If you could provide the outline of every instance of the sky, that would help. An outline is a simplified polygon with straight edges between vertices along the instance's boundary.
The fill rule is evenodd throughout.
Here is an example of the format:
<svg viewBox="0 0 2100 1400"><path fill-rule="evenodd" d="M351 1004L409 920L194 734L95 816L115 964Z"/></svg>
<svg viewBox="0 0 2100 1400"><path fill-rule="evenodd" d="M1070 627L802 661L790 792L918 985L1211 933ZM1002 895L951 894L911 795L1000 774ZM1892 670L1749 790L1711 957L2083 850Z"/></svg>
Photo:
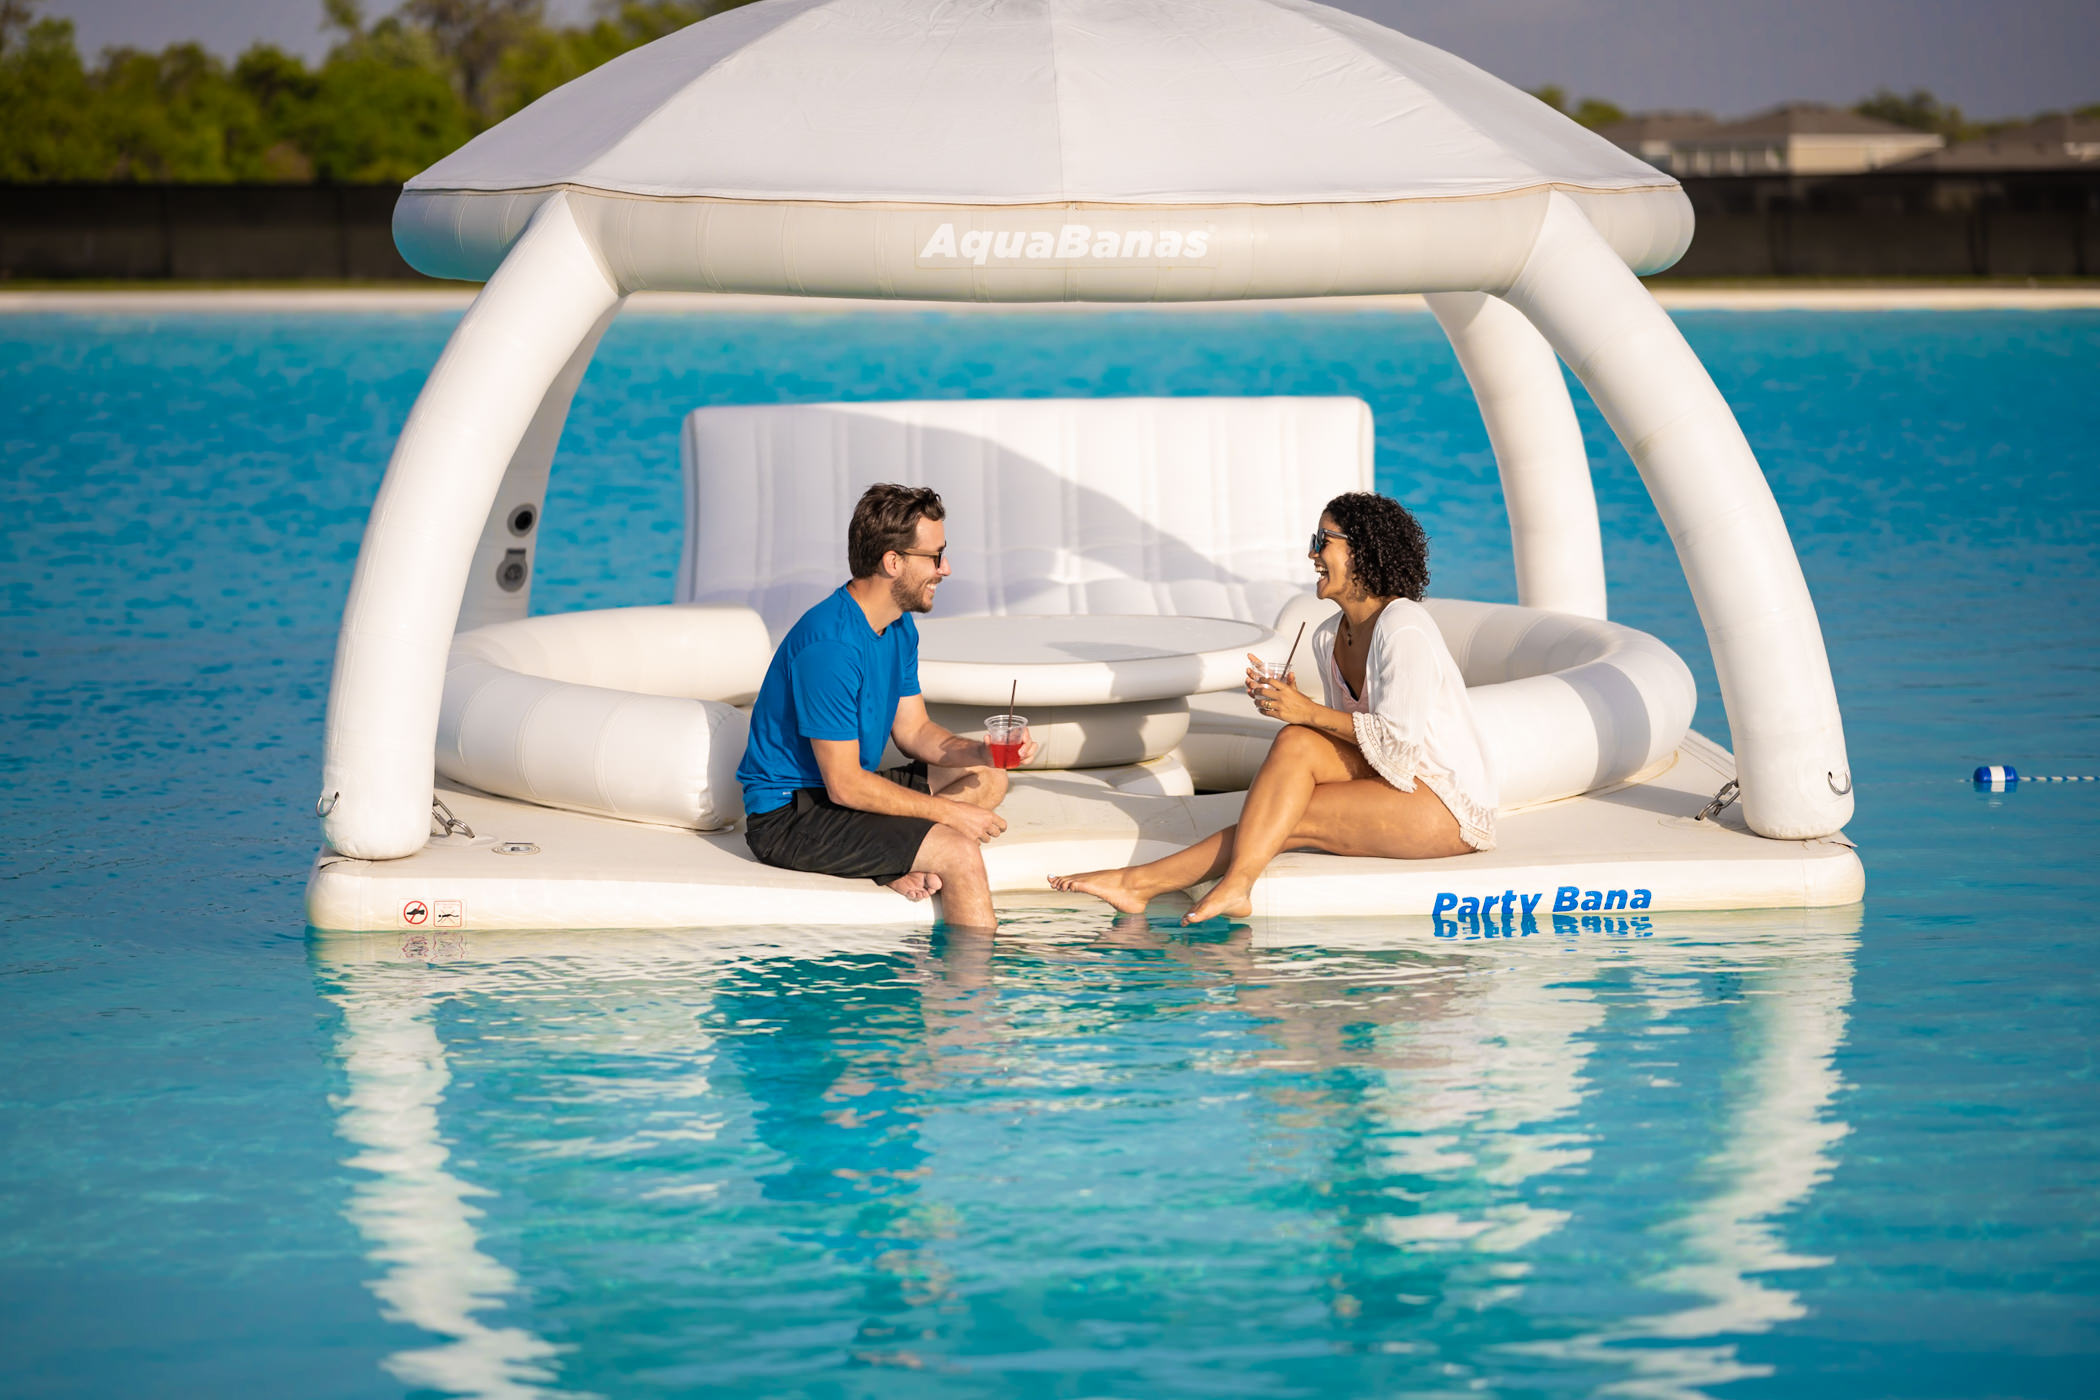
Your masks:
<svg viewBox="0 0 2100 1400"><path fill-rule="evenodd" d="M1554 82L1574 98L1599 95L1631 111L1694 108L1734 117L1792 99L1850 104L1882 88L1930 91L1980 120L2100 103L2100 0L1347 0L1341 5L1450 51L1526 89ZM83 53L118 43L151 49L190 38L228 56L260 40L318 59L326 49L318 0L39 0L38 12L74 19ZM549 0L550 17L571 22L588 14L588 0ZM388 0L367 0L367 13L384 13Z"/></svg>

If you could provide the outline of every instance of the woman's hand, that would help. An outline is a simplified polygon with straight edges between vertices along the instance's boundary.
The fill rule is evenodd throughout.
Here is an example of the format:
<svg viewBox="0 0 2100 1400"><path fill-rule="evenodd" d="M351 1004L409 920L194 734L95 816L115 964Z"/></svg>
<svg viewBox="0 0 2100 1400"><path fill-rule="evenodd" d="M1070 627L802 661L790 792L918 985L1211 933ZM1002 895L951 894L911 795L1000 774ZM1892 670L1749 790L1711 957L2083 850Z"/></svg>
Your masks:
<svg viewBox="0 0 2100 1400"><path fill-rule="evenodd" d="M1260 699L1261 689L1269 680L1264 669L1266 663L1258 656L1249 652L1247 656L1250 664L1245 674L1245 688L1250 699ZM1286 675L1287 682L1295 686L1295 671Z"/></svg>
<svg viewBox="0 0 2100 1400"><path fill-rule="evenodd" d="M1318 707L1296 687L1294 673L1280 680L1264 678L1250 672L1249 691L1259 712L1287 724L1310 724Z"/></svg>
<svg viewBox="0 0 2100 1400"><path fill-rule="evenodd" d="M1288 725L1303 725L1351 743L1355 742L1353 720L1348 713L1328 708L1314 701L1297 689L1295 671L1278 680L1268 677L1261 670L1261 659L1250 654L1249 661L1255 663L1246 672L1246 689L1258 712Z"/></svg>

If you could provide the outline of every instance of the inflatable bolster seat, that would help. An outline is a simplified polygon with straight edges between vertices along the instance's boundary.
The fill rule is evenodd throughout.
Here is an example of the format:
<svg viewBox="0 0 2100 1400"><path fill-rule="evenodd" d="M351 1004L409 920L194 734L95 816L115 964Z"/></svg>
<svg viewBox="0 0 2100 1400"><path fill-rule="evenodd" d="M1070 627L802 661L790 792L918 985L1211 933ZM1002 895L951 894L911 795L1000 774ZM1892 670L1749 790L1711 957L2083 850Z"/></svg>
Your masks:
<svg viewBox="0 0 2100 1400"><path fill-rule="evenodd" d="M1676 751L1693 721L1697 689L1687 665L1669 647L1651 635L1608 621L1505 604L1431 598L1424 602L1460 667L1498 785L1501 811L1509 811L1608 787L1649 771ZM1235 790L1247 786L1265 758L1277 724L1257 714L1237 691L1191 697L1191 728L1179 751L1198 790ZM1292 600L1278 617L1276 633L1254 649L1265 657L1283 658L1302 620L1309 633L1334 612L1333 605L1308 596ZM1307 643L1294 664L1300 688L1316 701L1328 703L1322 680L1310 663Z"/></svg>
<svg viewBox="0 0 2100 1400"><path fill-rule="evenodd" d="M444 777L480 790L548 806L630 820L701 830L729 828L742 816L741 791L733 777L749 732L742 710L756 696L772 651L763 620L747 607L682 605L624 608L537 617L479 628L456 636L448 664L437 742L436 767Z"/></svg>

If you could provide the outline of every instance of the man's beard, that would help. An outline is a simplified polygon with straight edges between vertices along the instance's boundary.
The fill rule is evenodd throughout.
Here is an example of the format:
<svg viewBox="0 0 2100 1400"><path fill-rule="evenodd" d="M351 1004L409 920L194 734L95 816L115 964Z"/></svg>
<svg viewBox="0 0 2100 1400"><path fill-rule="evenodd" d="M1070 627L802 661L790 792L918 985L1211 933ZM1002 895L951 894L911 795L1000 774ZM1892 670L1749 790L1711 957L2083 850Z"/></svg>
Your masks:
<svg viewBox="0 0 2100 1400"><path fill-rule="evenodd" d="M899 578L891 581L891 596L893 604L902 612L930 613L932 605L932 586L928 585L916 591L911 590Z"/></svg>

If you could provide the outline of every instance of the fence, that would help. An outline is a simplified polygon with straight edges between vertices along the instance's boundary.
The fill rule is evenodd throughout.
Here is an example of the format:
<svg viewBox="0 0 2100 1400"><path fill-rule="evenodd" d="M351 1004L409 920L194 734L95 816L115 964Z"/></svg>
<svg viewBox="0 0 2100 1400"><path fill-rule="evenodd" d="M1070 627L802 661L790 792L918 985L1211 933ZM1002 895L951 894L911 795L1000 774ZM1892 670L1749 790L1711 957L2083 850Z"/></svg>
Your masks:
<svg viewBox="0 0 2100 1400"><path fill-rule="evenodd" d="M2100 275L2100 161L2088 169L1998 172L1987 175L1875 173L1830 177L1753 176L1696 178L1683 181L1697 218L1694 243L1669 277L2060 277Z"/></svg>
<svg viewBox="0 0 2100 1400"><path fill-rule="evenodd" d="M2055 277L2100 275L2100 161L2089 169L1963 175L1878 173L1831 177L1744 176L1687 179L1684 184L1697 216L1697 233L1689 253L1667 277ZM397 190L387 186L0 185L0 284L9 280L336 281L418 279L393 247L390 225Z"/></svg>
<svg viewBox="0 0 2100 1400"><path fill-rule="evenodd" d="M419 279L394 248L390 220L399 189L393 186L138 185L0 185L0 283L14 279L90 280L269 281Z"/></svg>

